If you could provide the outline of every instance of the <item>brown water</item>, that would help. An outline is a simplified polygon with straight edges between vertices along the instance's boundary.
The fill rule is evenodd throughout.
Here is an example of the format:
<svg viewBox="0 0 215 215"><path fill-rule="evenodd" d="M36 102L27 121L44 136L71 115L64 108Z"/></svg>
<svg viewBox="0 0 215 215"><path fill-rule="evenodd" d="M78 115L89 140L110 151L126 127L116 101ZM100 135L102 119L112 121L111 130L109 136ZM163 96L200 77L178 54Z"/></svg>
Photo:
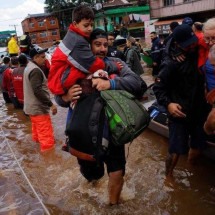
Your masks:
<svg viewBox="0 0 215 215"><path fill-rule="evenodd" d="M0 121L1 125L0 134L0 215L39 215L43 214L62 215L107 215L169 215L173 214L182 215L215 215L215 162L202 158L197 166L189 166L186 161L186 156L182 157L175 171L175 183L166 183L164 175L164 163L167 150L167 140L149 130L144 131L130 146L128 155L125 179L121 200L122 204L117 207L108 207L108 198L107 187L108 179L107 175L96 183L88 183L81 175L75 158L60 149L65 139L64 132L66 114L67 110L62 108L58 109L59 113L53 117L56 141L56 147L55 151L43 154L39 153L39 145L31 140L31 127L29 119L25 116L21 110L14 110L12 105L5 105L0 96ZM32 186L44 205L40 202L32 189ZM21 166L26 176L24 176L17 163L18 162ZM13 152L17 160L13 157ZM30 184L26 181L29 180Z"/></svg>

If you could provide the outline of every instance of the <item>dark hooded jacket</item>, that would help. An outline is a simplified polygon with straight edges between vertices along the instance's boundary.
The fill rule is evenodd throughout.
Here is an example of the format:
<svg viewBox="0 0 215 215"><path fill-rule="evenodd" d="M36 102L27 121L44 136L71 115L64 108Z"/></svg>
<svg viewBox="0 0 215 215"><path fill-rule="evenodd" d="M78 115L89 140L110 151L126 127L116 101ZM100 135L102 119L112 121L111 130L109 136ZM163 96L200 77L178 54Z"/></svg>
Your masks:
<svg viewBox="0 0 215 215"><path fill-rule="evenodd" d="M162 57L162 45L159 38L157 37L153 39L152 42L151 53L151 57L153 61L154 62L155 62L159 65L160 65Z"/></svg>
<svg viewBox="0 0 215 215"><path fill-rule="evenodd" d="M160 72L158 76L158 79L153 88L155 94L159 104L164 106L167 108L170 103L178 103L182 108L182 113L183 111L186 115L185 121L193 122L199 119L203 119L201 116L205 115L207 107L204 92L204 79L203 75L198 72L198 51L196 50L189 53L185 53L180 49L175 46L173 39L171 39L167 44L165 52L165 56L160 68ZM182 54L185 54L186 58L184 62L179 62L174 58ZM178 120L177 118L173 118L174 120Z"/></svg>

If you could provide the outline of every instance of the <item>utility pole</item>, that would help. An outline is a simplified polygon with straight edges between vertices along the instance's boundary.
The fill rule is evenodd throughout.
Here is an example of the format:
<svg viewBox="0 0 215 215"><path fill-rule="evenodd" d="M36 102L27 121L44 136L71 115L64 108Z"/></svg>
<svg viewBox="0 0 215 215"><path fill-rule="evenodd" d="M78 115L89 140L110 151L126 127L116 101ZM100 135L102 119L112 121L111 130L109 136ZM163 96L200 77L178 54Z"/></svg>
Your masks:
<svg viewBox="0 0 215 215"><path fill-rule="evenodd" d="M105 16L104 11L103 14L103 19L105 32L109 31L107 29L108 21L106 17Z"/></svg>
<svg viewBox="0 0 215 215"><path fill-rule="evenodd" d="M14 27L16 34L17 35L16 27L19 25L8 25Z"/></svg>

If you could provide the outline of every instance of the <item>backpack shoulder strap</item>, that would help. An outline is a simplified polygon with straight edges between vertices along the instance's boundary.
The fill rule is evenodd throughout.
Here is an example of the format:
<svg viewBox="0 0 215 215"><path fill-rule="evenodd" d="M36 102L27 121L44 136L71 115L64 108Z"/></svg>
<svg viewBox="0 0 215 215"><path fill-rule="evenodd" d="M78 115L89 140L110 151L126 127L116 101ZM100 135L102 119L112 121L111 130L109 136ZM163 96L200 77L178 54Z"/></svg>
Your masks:
<svg viewBox="0 0 215 215"><path fill-rule="evenodd" d="M102 99L99 95L95 100L89 120L89 130L91 134L92 138L92 141L95 147L97 144L97 140L99 129L99 125L100 115L102 110L104 106Z"/></svg>

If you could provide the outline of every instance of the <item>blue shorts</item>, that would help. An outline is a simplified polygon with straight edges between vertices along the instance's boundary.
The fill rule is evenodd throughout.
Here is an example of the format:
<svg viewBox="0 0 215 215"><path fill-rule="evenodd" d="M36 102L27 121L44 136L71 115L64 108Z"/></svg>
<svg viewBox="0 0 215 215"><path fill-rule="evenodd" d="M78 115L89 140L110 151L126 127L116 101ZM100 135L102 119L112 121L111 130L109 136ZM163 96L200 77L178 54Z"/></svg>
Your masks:
<svg viewBox="0 0 215 215"><path fill-rule="evenodd" d="M203 150L206 146L206 135L203 129L203 124L200 125L191 123L189 124L185 122L173 121L169 120L169 153L172 154L174 153L179 154L186 154L190 148Z"/></svg>
<svg viewBox="0 0 215 215"><path fill-rule="evenodd" d="M110 143L107 155L104 161L99 164L97 162L93 162L84 160L78 159L78 162L80 166L80 170L82 175L89 181L96 180L100 179L104 174L104 162L106 165L108 174L111 172L113 172L121 170L123 171L123 176L125 173L125 166L126 162L125 155L125 149L124 145L122 146L116 146Z"/></svg>

